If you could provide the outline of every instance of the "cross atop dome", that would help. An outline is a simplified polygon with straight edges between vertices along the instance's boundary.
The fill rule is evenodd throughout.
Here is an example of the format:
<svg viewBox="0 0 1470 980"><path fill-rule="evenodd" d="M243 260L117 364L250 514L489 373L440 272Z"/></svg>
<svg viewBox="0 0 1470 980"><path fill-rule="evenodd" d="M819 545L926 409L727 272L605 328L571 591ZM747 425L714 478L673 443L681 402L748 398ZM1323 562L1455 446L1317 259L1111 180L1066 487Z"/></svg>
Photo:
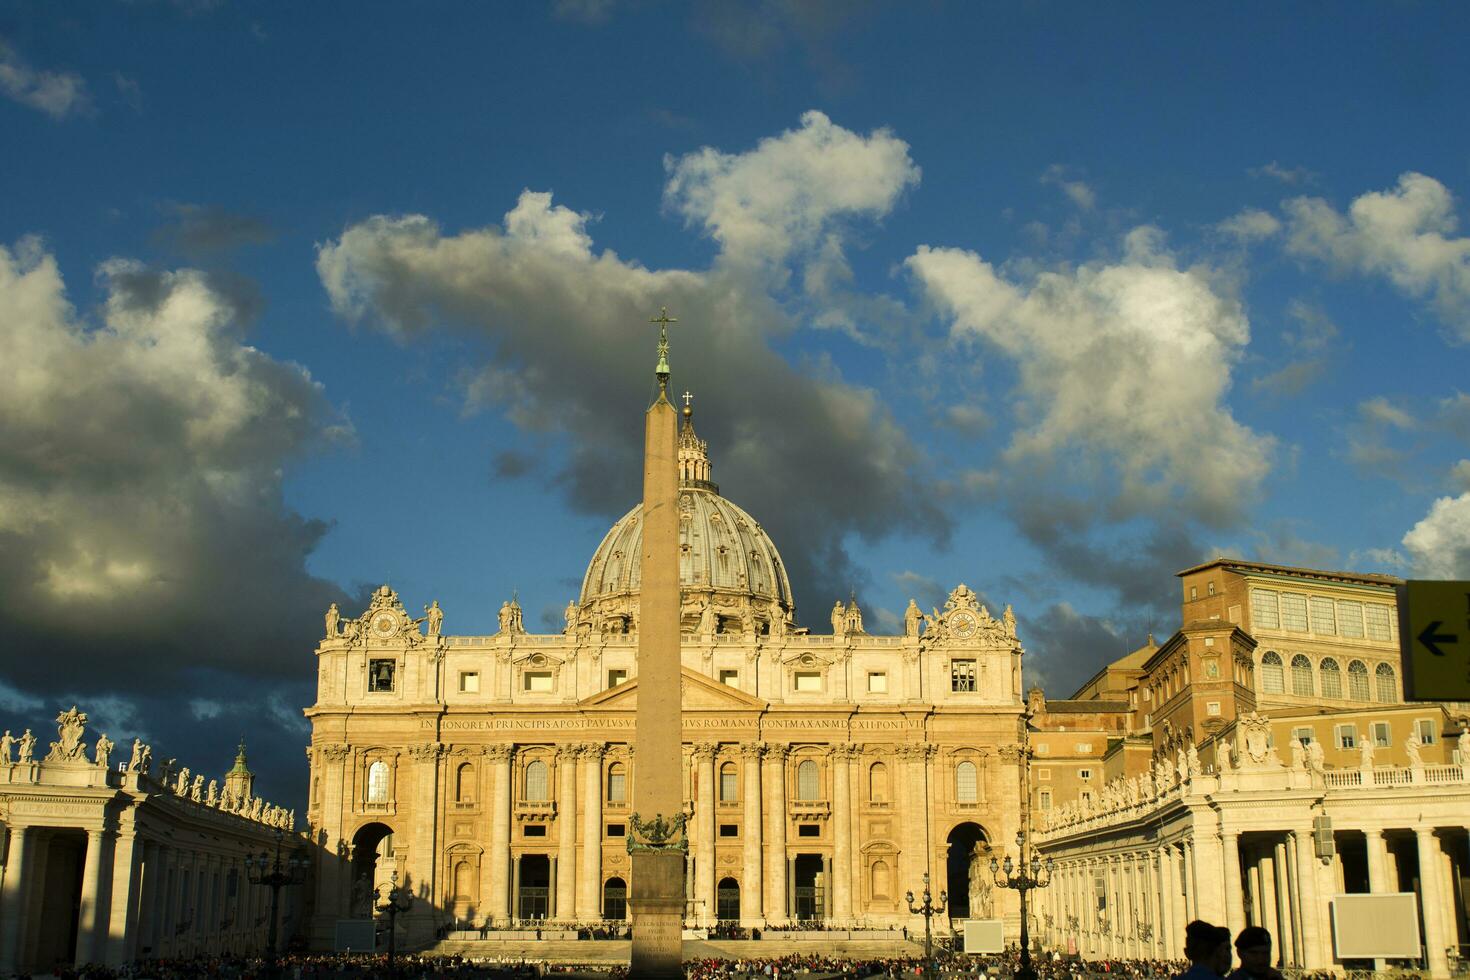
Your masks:
<svg viewBox="0 0 1470 980"><path fill-rule="evenodd" d="M686 390L683 396L684 406L682 410L683 418L677 442L678 467L681 488L705 489L718 494L718 486L711 481L711 466L707 449L707 442L699 438L695 432L692 421L693 412L692 405L693 395Z"/></svg>

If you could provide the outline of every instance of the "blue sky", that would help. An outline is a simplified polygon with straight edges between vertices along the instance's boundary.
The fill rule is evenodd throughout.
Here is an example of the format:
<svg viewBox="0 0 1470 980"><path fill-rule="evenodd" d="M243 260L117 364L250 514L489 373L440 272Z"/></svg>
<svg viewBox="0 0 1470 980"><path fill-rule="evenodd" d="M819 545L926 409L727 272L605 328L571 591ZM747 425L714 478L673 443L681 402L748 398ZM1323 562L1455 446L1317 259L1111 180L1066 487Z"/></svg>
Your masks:
<svg viewBox="0 0 1470 980"><path fill-rule="evenodd" d="M674 313L674 385L690 389L723 491L768 526L792 571L801 620L820 630L833 598L856 591L871 629L886 631L911 595L929 607L960 581L1018 612L1032 676L1063 694L1106 659L1178 625L1174 571L1215 554L1426 577L1470 575L1470 403L1464 373L1470 328L1470 139L1464 125L1466 7L1452 4L1179 5L565 2L549 4L303 5L100 1L85 5L0 2L0 320L12 382L0 396L0 628L11 639L0 678L6 716L38 726L64 698L84 700L105 725L223 757L241 729L256 740L276 796L297 794L312 650L327 601L359 605L364 587L389 579L412 609L439 598L450 632L492 632L498 605L517 588L531 626L560 615L606 526L635 501L637 441L658 306Z"/></svg>

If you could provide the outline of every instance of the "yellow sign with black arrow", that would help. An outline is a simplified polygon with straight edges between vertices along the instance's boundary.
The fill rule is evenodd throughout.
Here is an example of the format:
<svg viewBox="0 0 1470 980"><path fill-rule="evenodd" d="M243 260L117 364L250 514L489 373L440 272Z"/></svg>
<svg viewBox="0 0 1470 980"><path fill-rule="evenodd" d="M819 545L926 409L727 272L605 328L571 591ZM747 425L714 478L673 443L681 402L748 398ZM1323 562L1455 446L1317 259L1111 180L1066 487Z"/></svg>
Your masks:
<svg viewBox="0 0 1470 980"><path fill-rule="evenodd" d="M1410 580L1398 588L1399 627L1406 700L1459 701L1470 700L1470 582Z"/></svg>

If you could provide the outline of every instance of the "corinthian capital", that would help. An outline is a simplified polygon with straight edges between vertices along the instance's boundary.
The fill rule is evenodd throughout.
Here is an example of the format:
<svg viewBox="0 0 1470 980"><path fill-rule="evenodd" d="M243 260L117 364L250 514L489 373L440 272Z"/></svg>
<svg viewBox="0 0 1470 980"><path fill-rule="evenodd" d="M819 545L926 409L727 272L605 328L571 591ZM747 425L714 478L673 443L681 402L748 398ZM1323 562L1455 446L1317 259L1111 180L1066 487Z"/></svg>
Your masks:
<svg viewBox="0 0 1470 980"><path fill-rule="evenodd" d="M422 762L429 762L437 760L444 750L444 744L437 742L415 744L409 747L409 754L416 760Z"/></svg>
<svg viewBox="0 0 1470 980"><path fill-rule="evenodd" d="M690 749L690 755L697 762L703 762L712 761L716 751L717 747L715 743L707 742L700 742L692 745Z"/></svg>
<svg viewBox="0 0 1470 980"><path fill-rule="evenodd" d="M513 745L505 743L486 744L483 748L484 754L494 762L508 762L512 757L514 750Z"/></svg>
<svg viewBox="0 0 1470 980"><path fill-rule="evenodd" d="M743 758L753 760L759 760L767 751L767 747L764 743L758 742L740 743L739 750Z"/></svg>

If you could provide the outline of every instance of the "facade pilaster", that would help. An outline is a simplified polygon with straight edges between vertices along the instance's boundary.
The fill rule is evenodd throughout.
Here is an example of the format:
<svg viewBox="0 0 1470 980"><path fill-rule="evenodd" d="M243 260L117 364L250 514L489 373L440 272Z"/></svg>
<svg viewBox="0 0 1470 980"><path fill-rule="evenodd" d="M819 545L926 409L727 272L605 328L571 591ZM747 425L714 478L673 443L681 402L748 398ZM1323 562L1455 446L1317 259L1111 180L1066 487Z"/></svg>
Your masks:
<svg viewBox="0 0 1470 980"><path fill-rule="evenodd" d="M763 839L761 797L763 744L757 743L746 743L741 746L744 779L743 862L741 893L741 925L745 928L764 928L762 853Z"/></svg>
<svg viewBox="0 0 1470 980"><path fill-rule="evenodd" d="M559 779L556 822L558 837L558 849L556 865L556 888L552 918L569 922L578 916L575 908L576 897L577 769L582 750L577 744L559 747L557 755Z"/></svg>
<svg viewBox="0 0 1470 980"><path fill-rule="evenodd" d="M767 921L779 924L787 922L789 918L787 883L788 873L786 847L787 814L786 809L786 766L789 750L786 745L769 745L766 754L766 766L770 806L767 810L769 816L768 837L770 841L765 860L766 879L769 890L765 914Z"/></svg>
<svg viewBox="0 0 1470 980"><path fill-rule="evenodd" d="M410 755L414 762L414 794L412 806L412 832L408 835L409 849L407 870L409 879L417 884L414 891L423 898L415 902L412 912L417 915L432 915L434 899L438 894L438 832L440 824L439 790L441 785L440 770L445 746L437 741L410 746Z"/></svg>
<svg viewBox="0 0 1470 980"><path fill-rule="evenodd" d="M715 896L715 864L716 802L714 768L715 745L711 743L699 743L692 747L691 759L696 769L696 793L695 808L697 828L697 842L695 864L694 910L701 924L710 924L716 919Z"/></svg>
<svg viewBox="0 0 1470 980"><path fill-rule="evenodd" d="M833 914L839 925L849 925L852 917L852 856L851 843L855 836L852 824L851 789L851 763L861 747L853 744L836 745L831 756L833 771L833 870L832 874Z"/></svg>
<svg viewBox="0 0 1470 980"><path fill-rule="evenodd" d="M326 837L317 868L314 935L318 941L325 943L331 939L336 919L345 917L349 910L343 904L344 882L350 878L350 867L343 865L347 841L342 836L346 790L348 746L340 743L324 743L315 747L315 774L320 777L321 807L320 812Z"/></svg>
<svg viewBox="0 0 1470 980"><path fill-rule="evenodd" d="M488 901L489 917L494 925L501 926L507 922L511 914L509 873L511 864L510 839L512 796L512 766L513 745L505 744L486 746L486 755L490 758L493 784L491 830L491 844L488 855L489 871L489 892Z"/></svg>
<svg viewBox="0 0 1470 980"><path fill-rule="evenodd" d="M1433 827L1415 827L1419 868L1421 911L1425 932L1426 955L1430 977L1440 978L1449 976L1445 934L1442 917L1438 913L1444 898L1437 866L1439 847Z"/></svg>
<svg viewBox="0 0 1470 980"><path fill-rule="evenodd" d="M578 888L577 917L582 922L596 922L600 917L601 864L602 856L602 802L604 794L602 783L602 762L603 748L600 744L586 743L579 746L583 784L582 801L582 862L577 877Z"/></svg>

